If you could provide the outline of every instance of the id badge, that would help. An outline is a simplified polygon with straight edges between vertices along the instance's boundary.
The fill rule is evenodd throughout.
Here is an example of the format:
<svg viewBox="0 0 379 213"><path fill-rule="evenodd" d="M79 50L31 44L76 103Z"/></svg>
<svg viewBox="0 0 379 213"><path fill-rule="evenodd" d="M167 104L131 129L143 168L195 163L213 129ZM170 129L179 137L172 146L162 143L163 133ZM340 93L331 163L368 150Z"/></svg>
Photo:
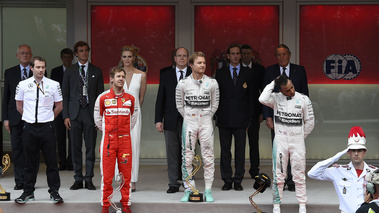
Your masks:
<svg viewBox="0 0 379 213"><path fill-rule="evenodd" d="M88 94L87 86L85 84L83 87L83 96L87 96Z"/></svg>

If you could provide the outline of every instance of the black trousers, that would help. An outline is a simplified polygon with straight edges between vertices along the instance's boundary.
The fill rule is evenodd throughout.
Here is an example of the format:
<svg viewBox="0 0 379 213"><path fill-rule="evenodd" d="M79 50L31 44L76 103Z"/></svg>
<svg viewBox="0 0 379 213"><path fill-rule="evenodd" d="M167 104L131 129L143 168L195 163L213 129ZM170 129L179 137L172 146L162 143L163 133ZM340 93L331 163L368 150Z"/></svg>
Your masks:
<svg viewBox="0 0 379 213"><path fill-rule="evenodd" d="M71 146L70 137L68 137L68 151L66 151L66 147L67 141L66 137L69 133L64 124L64 121L62 117L62 113L61 113L54 119L56 135L58 153L59 161L59 165L65 167L71 165L72 165L71 152Z"/></svg>
<svg viewBox="0 0 379 213"><path fill-rule="evenodd" d="M219 127L219 134L221 151L220 162L221 175L222 179L225 183L241 183L245 172L245 157L246 135L246 128L229 128ZM232 136L234 136L235 146L235 151L234 155L235 159L235 172L233 177L233 173L231 164L232 156L231 152Z"/></svg>
<svg viewBox="0 0 379 213"><path fill-rule="evenodd" d="M11 141L12 155L12 159L11 159L14 166L14 170L15 182L17 184L24 184L24 173L25 159L23 145L22 135L23 133L24 121L21 120L18 125L12 126L10 126L11 134Z"/></svg>
<svg viewBox="0 0 379 213"><path fill-rule="evenodd" d="M95 151L97 133L93 119L93 115L91 115L88 105L85 107L80 109L77 117L75 120L71 120L71 127L70 134L72 146L72 160L75 174L74 177L75 181L91 181L94 175ZM85 143L86 152L85 150L86 158L86 172L84 177L82 171L82 164L83 166L82 157L82 153L83 135Z"/></svg>
<svg viewBox="0 0 379 213"><path fill-rule="evenodd" d="M249 128L247 132L249 141L249 154L250 166L249 173L252 178L259 174L260 159L259 148L259 136L260 124L258 119L252 121L252 125Z"/></svg>
<svg viewBox="0 0 379 213"><path fill-rule="evenodd" d="M47 181L49 189L49 193L53 191L58 191L60 187L60 180L57 162L56 152L51 150L56 150L56 140L53 126L53 122L32 124L25 122L24 126L23 135L23 140L25 157L24 184L24 192L29 193L34 192L37 175L39 167L39 154L40 150L41 150L45 160L46 168Z"/></svg>

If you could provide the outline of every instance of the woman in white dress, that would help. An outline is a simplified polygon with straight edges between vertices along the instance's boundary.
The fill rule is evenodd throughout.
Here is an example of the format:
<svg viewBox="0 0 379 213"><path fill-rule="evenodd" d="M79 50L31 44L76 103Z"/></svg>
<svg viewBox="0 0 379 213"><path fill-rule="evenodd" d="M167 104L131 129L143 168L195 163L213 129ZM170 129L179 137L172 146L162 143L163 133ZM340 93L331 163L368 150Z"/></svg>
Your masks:
<svg viewBox="0 0 379 213"><path fill-rule="evenodd" d="M131 132L132 146L132 175L131 179L132 187L132 192L136 191L136 183L138 180L139 163L141 130L142 123L141 116L141 108L144 100L144 96L146 91L147 86L146 73L135 68L134 67L135 62L137 61L137 57L134 46L124 46L121 51L121 59L120 64L124 69L126 73L126 80L124 86L124 91L132 94L135 98L135 111L133 112L138 112L138 116L136 124Z"/></svg>

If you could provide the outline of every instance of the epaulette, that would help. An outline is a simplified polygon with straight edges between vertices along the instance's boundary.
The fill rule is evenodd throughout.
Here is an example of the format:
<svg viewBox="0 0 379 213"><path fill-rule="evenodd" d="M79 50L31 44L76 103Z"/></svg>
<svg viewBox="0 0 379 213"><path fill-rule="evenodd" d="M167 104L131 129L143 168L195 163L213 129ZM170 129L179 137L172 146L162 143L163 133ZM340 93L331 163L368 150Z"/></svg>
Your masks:
<svg viewBox="0 0 379 213"><path fill-rule="evenodd" d="M368 165L368 167L375 170L376 168L377 170L377 167L370 165Z"/></svg>
<svg viewBox="0 0 379 213"><path fill-rule="evenodd" d="M341 165L342 168L346 168L346 170L351 170L351 167L348 165Z"/></svg>

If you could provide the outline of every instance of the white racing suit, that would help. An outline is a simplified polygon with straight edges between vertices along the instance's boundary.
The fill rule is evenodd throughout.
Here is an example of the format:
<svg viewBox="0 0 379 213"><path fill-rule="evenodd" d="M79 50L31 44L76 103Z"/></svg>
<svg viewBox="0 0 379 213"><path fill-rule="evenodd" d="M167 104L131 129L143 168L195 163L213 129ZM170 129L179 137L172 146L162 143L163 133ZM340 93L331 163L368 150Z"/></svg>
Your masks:
<svg viewBox="0 0 379 213"><path fill-rule="evenodd" d="M340 204L339 207L342 213L355 213L364 201L367 181L365 179L365 175L376 169L375 167L367 165L368 164L364 163L364 167L362 172L358 178L358 176L356 171L351 161L348 165L344 165L337 167L329 167L334 163L338 161L340 157L347 153L348 148L328 159L321 161L314 165L308 173L309 177L314 179L321 180L332 181L338 196Z"/></svg>
<svg viewBox="0 0 379 213"><path fill-rule="evenodd" d="M199 140L204 167L204 173L205 189L211 189L214 178L214 129L212 121L212 118L218 108L219 100L219 90L217 81L205 75L199 80L195 80L191 73L191 75L180 81L177 86L176 91L176 105L179 112L183 117L182 138L182 174L183 182L192 172L193 168L192 161L194 157L196 141ZM190 183L195 187L194 181L190 179ZM185 182L184 182L186 190L190 190Z"/></svg>
<svg viewBox="0 0 379 213"><path fill-rule="evenodd" d="M306 191L305 177L306 157L305 159L306 152L304 139L310 134L314 126L314 117L312 105L310 99L305 95L296 92L294 96L290 98L280 93L272 93L275 85L274 80L266 86L259 98L259 102L274 109L274 126L275 136L273 144L273 204L280 204L282 200L283 188L287 171L288 158L290 157L293 179L295 183L296 196L300 204L305 204L307 200Z"/></svg>

